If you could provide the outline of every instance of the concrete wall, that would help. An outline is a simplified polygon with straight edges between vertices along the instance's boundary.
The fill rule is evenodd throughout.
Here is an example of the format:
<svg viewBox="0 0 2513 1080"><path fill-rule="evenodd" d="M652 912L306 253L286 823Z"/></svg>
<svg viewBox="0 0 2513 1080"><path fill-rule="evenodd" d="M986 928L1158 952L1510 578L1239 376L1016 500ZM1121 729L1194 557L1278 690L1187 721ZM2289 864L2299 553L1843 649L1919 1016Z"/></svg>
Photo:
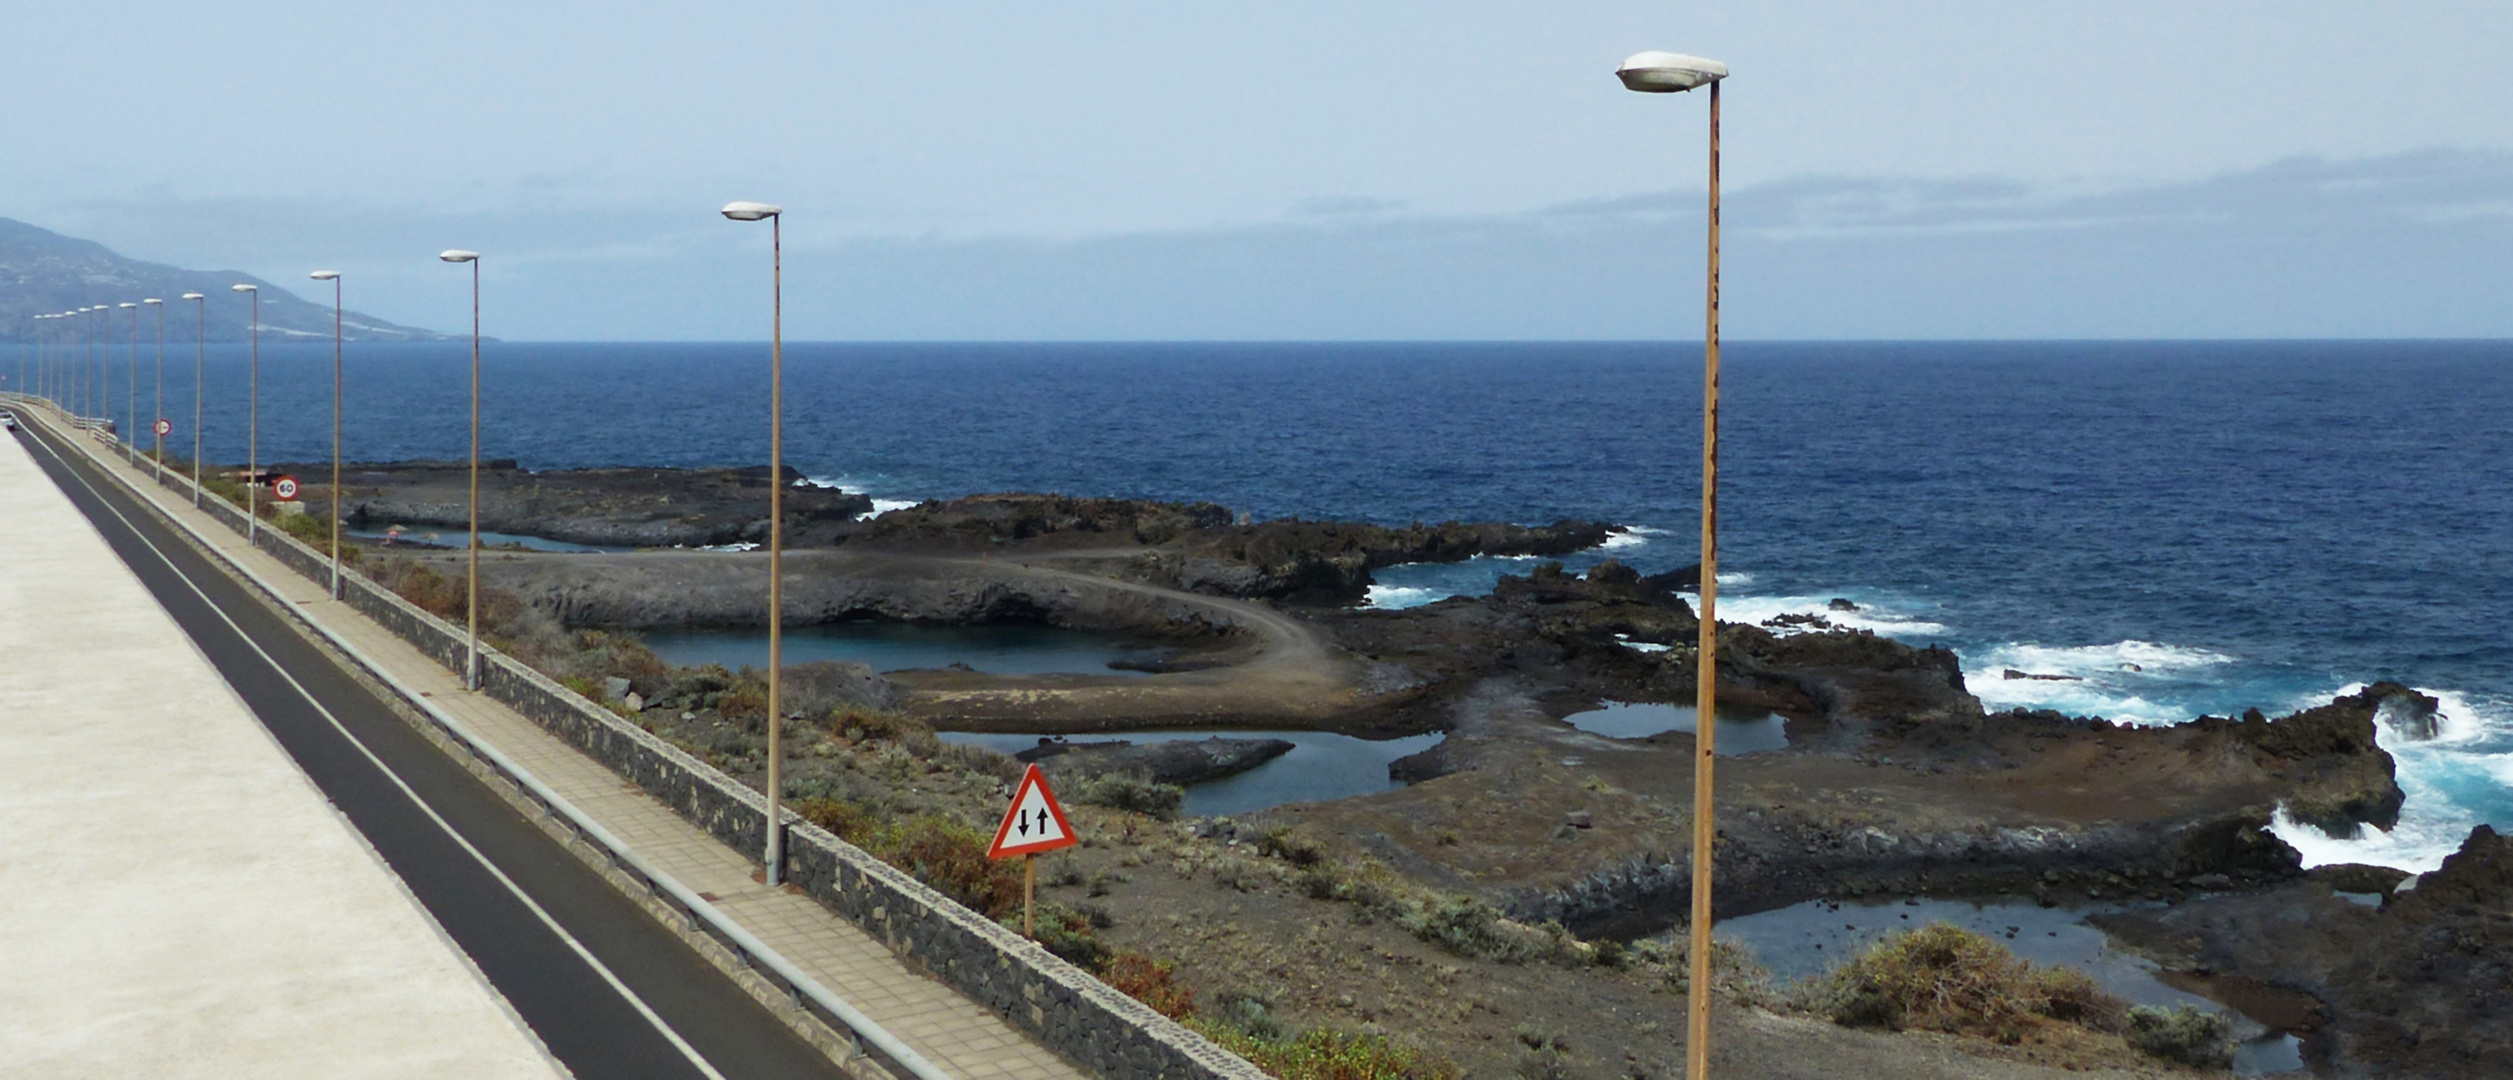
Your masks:
<svg viewBox="0 0 2513 1080"><path fill-rule="evenodd" d="M788 880L825 905L876 935L892 949L1089 1071L1112 1080L1263 1080L1265 1073L996 923L988 920L833 835L787 815ZM765 848L765 796L515 660L482 646L483 691L602 762L735 850L755 853ZM465 632L361 576L349 573L343 579L346 603L457 673L467 652ZM328 582L329 556L267 525L255 545L311 580ZM247 526L246 514L214 495L201 501L221 523L242 534ZM190 478L169 470L162 483L190 498Z"/></svg>

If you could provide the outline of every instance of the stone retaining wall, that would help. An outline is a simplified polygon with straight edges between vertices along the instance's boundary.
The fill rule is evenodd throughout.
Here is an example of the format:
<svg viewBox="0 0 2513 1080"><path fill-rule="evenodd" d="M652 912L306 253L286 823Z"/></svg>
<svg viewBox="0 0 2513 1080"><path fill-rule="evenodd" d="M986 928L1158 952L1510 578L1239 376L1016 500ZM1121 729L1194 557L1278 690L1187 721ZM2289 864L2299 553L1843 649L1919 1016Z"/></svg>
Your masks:
<svg viewBox="0 0 2513 1080"><path fill-rule="evenodd" d="M787 818L788 879L814 898L875 935L893 950L1087 1070L1110 1080L1263 1080L1267 1074L991 920L986 919L820 828ZM482 690L625 777L737 852L765 849L765 796L485 644L481 650ZM467 653L465 632L362 576L343 575L346 603L457 673ZM264 527L256 545L311 581L328 582L329 557L276 528ZM201 500L217 521L240 533L247 531L247 515L214 495ZM188 497L193 494L190 477L168 470L160 482Z"/></svg>

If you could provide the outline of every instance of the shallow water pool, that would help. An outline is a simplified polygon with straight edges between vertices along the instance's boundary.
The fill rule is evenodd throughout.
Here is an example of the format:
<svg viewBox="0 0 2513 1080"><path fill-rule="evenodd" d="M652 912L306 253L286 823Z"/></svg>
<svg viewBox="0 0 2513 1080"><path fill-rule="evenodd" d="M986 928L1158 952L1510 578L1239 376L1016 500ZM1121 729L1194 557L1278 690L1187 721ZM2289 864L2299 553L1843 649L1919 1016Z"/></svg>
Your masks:
<svg viewBox="0 0 2513 1080"><path fill-rule="evenodd" d="M1562 719L1583 731L1616 738L1639 739L1670 731L1696 731L1699 716L1695 707L1655 703L1608 703L1595 710L1571 714ZM1788 744L1784 717L1755 710L1730 714L1723 710L1716 720L1714 750L1721 756L1742 755L1784 749Z"/></svg>
<svg viewBox="0 0 2513 1080"><path fill-rule="evenodd" d="M1294 749L1246 773L1187 787L1182 812L1197 816L1241 814L1293 802L1320 801L1393 790L1406 785L1389 778L1388 765L1398 759L1427 749L1445 736L1434 734L1377 740L1317 731L1197 730L1121 732L1071 736L1076 741L1130 740L1138 744L1182 739L1199 740L1213 737L1286 740L1295 744ZM940 737L947 741L985 746L1008 754L1035 747L1041 735L944 732Z"/></svg>
<svg viewBox="0 0 2513 1080"><path fill-rule="evenodd" d="M787 665L828 660L862 662L877 671L945 668L957 662L979 672L1002 675L1075 674L1141 676L1146 673L1108 667L1112 661L1150 659L1162 651L1154 645L1116 635L1034 624L1002 623L967 626L934 626L867 620L789 627L784 634L784 661ZM649 631L642 637L665 660L676 664L766 667L767 645L764 629Z"/></svg>
<svg viewBox="0 0 2513 1080"><path fill-rule="evenodd" d="M2212 1001L2162 983L2155 963L2112 947L2106 934L2085 921L2087 915L2121 909L2116 905L2045 909L2033 903L1990 903L1932 900L1855 904L1819 900L1717 922L1717 935L1750 947L1756 959L1778 980L1790 983L1825 971L1893 933L1942 921L1990 937L2025 959L2041 965L2065 965L2083 970L2107 991L2138 1005L2178 1006L2187 1004L2227 1012ZM2237 1049L2234 1073L2246 1076L2273 1075L2303 1068L2298 1039L2244 1020L2236 1027L2251 1034Z"/></svg>

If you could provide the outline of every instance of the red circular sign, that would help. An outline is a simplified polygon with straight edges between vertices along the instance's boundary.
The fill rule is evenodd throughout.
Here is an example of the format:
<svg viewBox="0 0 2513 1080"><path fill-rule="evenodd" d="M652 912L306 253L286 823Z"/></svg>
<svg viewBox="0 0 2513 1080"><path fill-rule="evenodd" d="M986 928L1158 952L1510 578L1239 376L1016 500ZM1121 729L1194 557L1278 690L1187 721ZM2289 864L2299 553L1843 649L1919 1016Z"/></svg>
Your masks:
<svg viewBox="0 0 2513 1080"><path fill-rule="evenodd" d="M280 501L293 501L297 499L299 492L299 482L293 477L282 476L273 481L272 490L274 497Z"/></svg>
<svg viewBox="0 0 2513 1080"><path fill-rule="evenodd" d="M173 429L172 421L162 418L158 418L153 425L156 434L161 437L170 434Z"/></svg>

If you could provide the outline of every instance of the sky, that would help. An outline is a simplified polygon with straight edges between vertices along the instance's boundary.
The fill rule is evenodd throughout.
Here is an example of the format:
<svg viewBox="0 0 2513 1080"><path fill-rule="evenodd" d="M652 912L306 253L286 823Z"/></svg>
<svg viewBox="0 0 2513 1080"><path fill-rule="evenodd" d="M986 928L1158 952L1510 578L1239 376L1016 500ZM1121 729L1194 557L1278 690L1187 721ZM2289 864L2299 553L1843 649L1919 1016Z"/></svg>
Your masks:
<svg viewBox="0 0 2513 1080"><path fill-rule="evenodd" d="M1655 47L1718 57L1735 72L1723 90L1725 329L1737 338L2460 337L2513 335L2512 4L1946 0L1938 3L1449 2L741 3L121 4L105 19L90 5L16 0L0 51L0 213L154 261L297 281L317 266L343 270L350 307L440 330L468 324L468 277L432 257L449 246L483 251L484 329L508 340L760 339L768 326L769 227L725 222L714 209L735 198L785 205L786 334L799 340L1062 339L1685 338L1701 327L1706 95L1632 95L1610 73L1624 54Z"/></svg>

